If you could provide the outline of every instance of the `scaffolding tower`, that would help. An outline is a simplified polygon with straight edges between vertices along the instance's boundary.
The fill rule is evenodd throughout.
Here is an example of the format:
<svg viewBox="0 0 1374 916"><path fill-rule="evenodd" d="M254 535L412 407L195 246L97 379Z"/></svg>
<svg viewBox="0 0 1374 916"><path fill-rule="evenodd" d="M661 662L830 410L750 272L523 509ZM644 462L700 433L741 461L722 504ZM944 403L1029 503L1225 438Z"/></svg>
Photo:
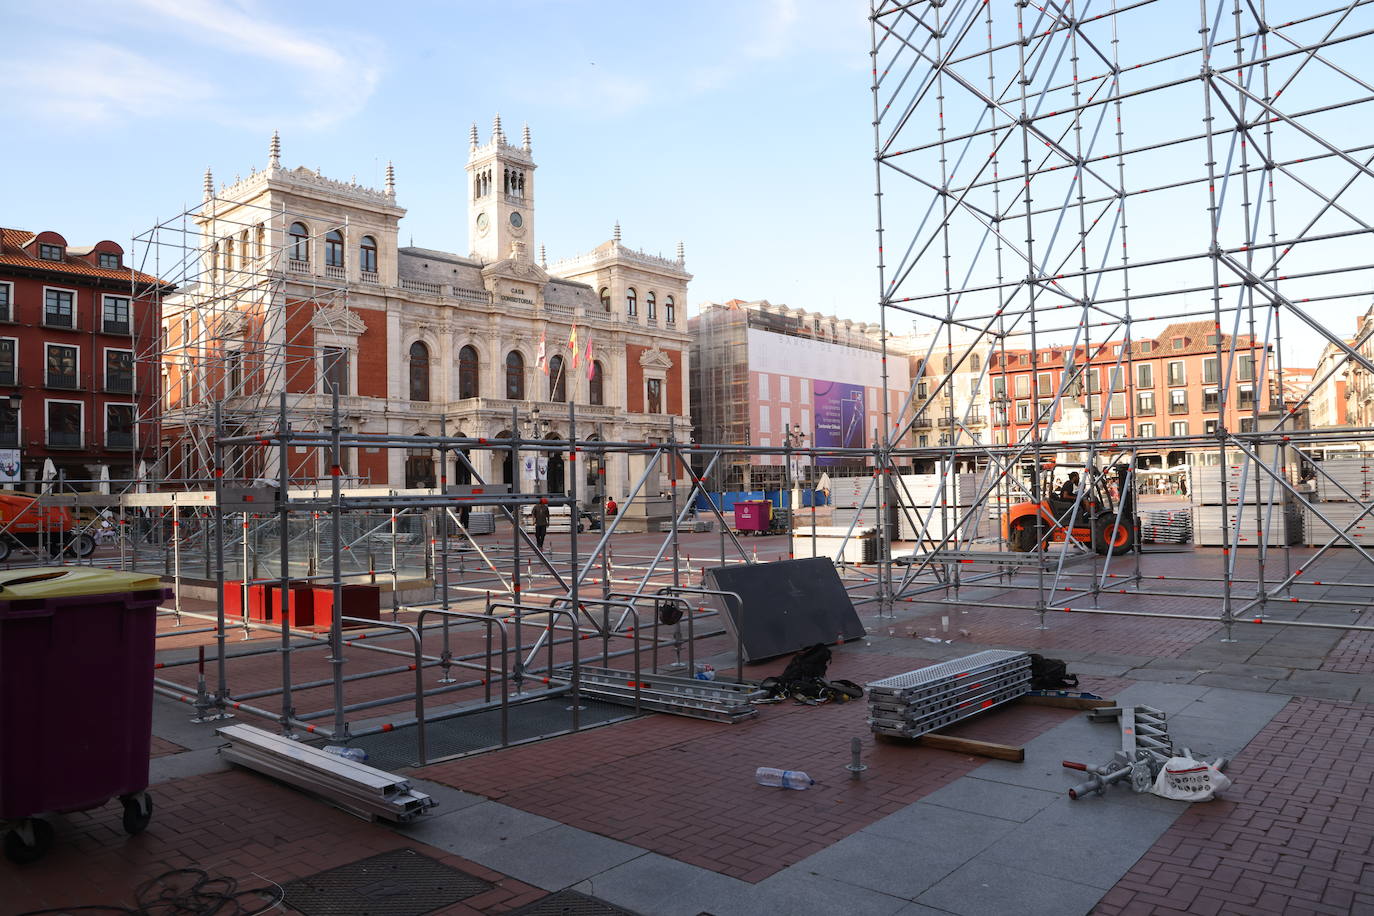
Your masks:
<svg viewBox="0 0 1374 916"><path fill-rule="evenodd" d="M1133 461L1142 448L1172 448L1200 455L1216 521L1223 562L1217 589L1198 596L1220 601L1220 622L1263 619L1269 602L1290 599L1298 579L1334 546L1349 547L1374 562L1354 533L1373 508L1368 490L1354 492L1313 456L1332 446L1370 440L1369 428L1303 429L1305 397L1285 399L1283 333L1319 340L1337 351L1330 372L1374 370L1361 345L1327 326L1321 315L1351 312L1371 299L1367 206L1374 193L1371 147L1362 129L1374 99L1359 58L1374 30L1374 9L1361 1L1319 11L1295 3L1201 0L1197 5L1056 0L1049 3L873 0L870 7L880 307L884 327L910 321L929 334L923 393L889 421L880 463L894 469L908 457L989 468L974 504L1043 502L1039 469L1065 451L1081 452L1088 465ZM1179 436L1142 436L1136 421L1135 345L1176 321L1202 321L1216 362L1216 422ZM1026 353L1032 374L1063 353L1057 388L1031 385L1029 424L1002 442L955 435L941 448L907 452L890 444L938 412L941 426L965 430L950 393L961 371L992 391L999 361L976 354ZM1084 552L1070 537L1057 544L1038 541L1034 571L1014 607L1048 610L1149 614L1148 601L1112 611L1097 605L1110 579L1126 578L1143 595L1139 555L1094 559L1091 572L1063 561ZM1106 405L1085 398L1089 435L1071 441L1064 436L1065 409L1082 390L1089 359L1111 366L1109 394L1124 393L1126 436L1110 435ZM956 601L960 569L930 585L939 555L885 569L882 600ZM1294 505L1323 530L1314 556L1299 558L1264 536L1273 504ZM1313 496L1318 484L1343 491L1354 511L1336 518ZM976 546L957 529L940 546L949 558ZM1246 374L1259 394L1237 404ZM1257 545L1241 562L1240 541Z"/></svg>

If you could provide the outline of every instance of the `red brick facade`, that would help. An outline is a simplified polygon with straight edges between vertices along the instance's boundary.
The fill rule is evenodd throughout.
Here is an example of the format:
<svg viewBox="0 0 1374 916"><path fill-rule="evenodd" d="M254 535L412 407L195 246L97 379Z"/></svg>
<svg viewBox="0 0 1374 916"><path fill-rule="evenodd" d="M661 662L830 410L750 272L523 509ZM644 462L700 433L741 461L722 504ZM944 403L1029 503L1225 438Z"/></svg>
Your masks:
<svg viewBox="0 0 1374 916"><path fill-rule="evenodd" d="M156 445L150 418L158 396L158 319L148 295L158 280L128 268L122 247L108 240L90 247L72 248L59 233L1 229L0 234L0 412L0 449L19 449L22 479L40 478L47 459L69 480L94 480L103 464L114 480L132 478L140 460L152 458Z"/></svg>

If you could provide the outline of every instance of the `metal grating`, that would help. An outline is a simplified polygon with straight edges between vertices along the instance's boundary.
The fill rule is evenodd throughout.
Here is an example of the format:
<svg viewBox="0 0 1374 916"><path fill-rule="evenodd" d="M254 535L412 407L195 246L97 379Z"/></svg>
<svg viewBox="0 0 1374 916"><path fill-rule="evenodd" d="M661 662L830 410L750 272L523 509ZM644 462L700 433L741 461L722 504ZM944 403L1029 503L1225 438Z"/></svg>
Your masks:
<svg viewBox="0 0 1374 916"><path fill-rule="evenodd" d="M500 716L498 708L429 722L426 731L429 762L501 747ZM514 744L567 733L572 727L569 695L510 705L508 725L509 743ZM403 726L387 732L355 738L349 741L350 746L362 748L368 753L368 765L391 771L414 766L417 762L417 727ZM582 696L579 727L585 728L636 717L635 713L621 705L602 702Z"/></svg>
<svg viewBox="0 0 1374 916"><path fill-rule="evenodd" d="M1010 650L987 650L978 653L871 682L866 686L872 689L889 689L898 690L926 684L953 676L971 673L995 664L1026 656L1026 653Z"/></svg>
<svg viewBox="0 0 1374 916"><path fill-rule="evenodd" d="M425 856L410 848L402 848L370 857L285 884L285 904L307 916L418 916L480 894L492 888L490 883Z"/></svg>
<svg viewBox="0 0 1374 916"><path fill-rule="evenodd" d="M509 916L640 916L635 912L571 890L564 890L549 895L509 914Z"/></svg>

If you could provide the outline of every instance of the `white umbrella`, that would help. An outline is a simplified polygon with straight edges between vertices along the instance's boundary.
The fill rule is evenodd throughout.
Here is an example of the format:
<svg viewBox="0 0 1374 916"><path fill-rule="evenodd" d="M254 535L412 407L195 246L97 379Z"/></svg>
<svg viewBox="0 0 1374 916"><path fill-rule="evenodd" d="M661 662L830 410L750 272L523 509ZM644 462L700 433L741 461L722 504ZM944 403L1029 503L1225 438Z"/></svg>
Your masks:
<svg viewBox="0 0 1374 916"><path fill-rule="evenodd" d="M99 473L96 492L103 495L110 495L111 489L110 471L108 465L102 463L99 467Z"/></svg>
<svg viewBox="0 0 1374 916"><path fill-rule="evenodd" d="M42 492L49 492L51 488L51 482L56 479L57 473L56 468L51 458L46 458L43 465L41 479L43 483Z"/></svg>
<svg viewBox="0 0 1374 916"><path fill-rule="evenodd" d="M136 492L143 493L149 492L147 484L147 479L148 469L146 460L140 460L137 469L136 478L137 476Z"/></svg>

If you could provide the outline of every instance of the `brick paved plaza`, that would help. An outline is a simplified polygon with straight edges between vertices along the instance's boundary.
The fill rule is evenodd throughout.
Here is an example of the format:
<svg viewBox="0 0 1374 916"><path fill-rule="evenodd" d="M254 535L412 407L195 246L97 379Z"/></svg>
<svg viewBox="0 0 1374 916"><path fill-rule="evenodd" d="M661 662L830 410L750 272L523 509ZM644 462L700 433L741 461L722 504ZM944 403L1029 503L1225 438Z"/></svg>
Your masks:
<svg viewBox="0 0 1374 916"><path fill-rule="evenodd" d="M1217 802L1193 805L1130 792L1123 786L1072 803L1064 792L1082 776L1059 766L1062 759L1107 760L1117 733L1073 711L1011 704L953 728L950 733L1027 747L1019 765L928 748L876 743L865 725L866 703L763 706L756 718L734 725L653 714L542 741L433 763L410 774L441 803L432 815L402 830L363 821L257 774L225 766L211 726L191 724L191 707L162 697L155 700L153 822L142 836L123 835L117 805L55 818L57 845L46 859L25 868L0 863L0 911L132 903L136 885L173 867L197 867L247 886L279 885L387 851L407 848L491 883L491 889L436 912L510 912L568 887L633 912L673 914L832 913L1111 913L1374 913L1374 705L1369 634L1275 626L1276 620L1361 621L1374 587L1343 588L1361 576L1353 559L1336 553L1313 565L1312 580L1267 609L1269 624L1237 626L1231 643L1216 622L1050 613L1042 630L1034 613L995 606L1025 600L1027 575L961 584L956 605L900 601L894 617L876 618L873 604L858 606L870 636L835 648L829 676L863 682L991 647L1025 649L1064 658L1093 693L1166 710L1175 741L1205 755L1230 755L1234 786ZM1096 607L1214 615L1219 603L1193 596L1218 588L1219 550L1142 557L1139 581L1157 595L1133 594L1138 581L1110 580ZM415 676L392 655L363 653L356 642L347 652L351 672L396 666L398 673L348 684L348 702L397 696ZM229 684L236 697L270 688L281 677L279 656L271 651L230 662ZM163 641L164 673L194 695L194 666L176 667L214 636L196 633ZM752 771L760 764L807 770L818 782L809 792L789 792L756 786ZM734 668L728 636L707 635L694 653L727 676ZM293 652L298 684L328 677L324 650ZM235 632L226 645L231 655L275 645L276 636ZM651 538L631 536L616 544L624 579ZM867 771L855 782L845 769L851 738L861 737ZM297 691L300 712L328 708L327 687ZM410 707L399 701L361 713L362 722L403 718ZM450 644L456 656L481 648L476 631L454 630ZM714 538L688 539L696 568L710 564ZM760 561L786 553L782 539L756 540ZM1070 601L1093 608L1087 568ZM778 672L786 658L746 667L750 679ZM480 686L432 701L431 708L475 698ZM709 613L694 621L708 635L720 627ZM851 581L860 597L871 584L860 570ZM599 651L599 639L583 638L582 655ZM1350 604L1304 604L1313 597Z"/></svg>

